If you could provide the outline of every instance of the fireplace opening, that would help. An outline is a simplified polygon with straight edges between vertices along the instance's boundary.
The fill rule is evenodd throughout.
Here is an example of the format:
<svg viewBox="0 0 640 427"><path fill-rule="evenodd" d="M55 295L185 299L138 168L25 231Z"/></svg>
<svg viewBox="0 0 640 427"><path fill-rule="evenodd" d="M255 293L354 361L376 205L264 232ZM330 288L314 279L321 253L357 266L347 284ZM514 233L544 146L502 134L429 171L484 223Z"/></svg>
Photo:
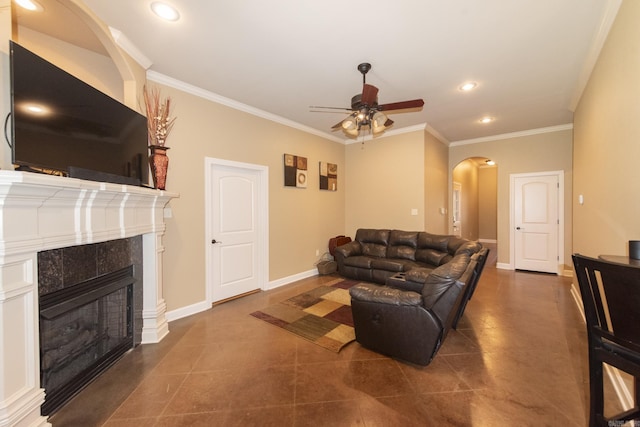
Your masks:
<svg viewBox="0 0 640 427"><path fill-rule="evenodd" d="M65 403L134 346L134 284L136 280L134 276L134 266L130 266L83 281L79 283L40 296L40 367L41 385L45 390L46 395L42 410L43 415L51 415Z"/></svg>

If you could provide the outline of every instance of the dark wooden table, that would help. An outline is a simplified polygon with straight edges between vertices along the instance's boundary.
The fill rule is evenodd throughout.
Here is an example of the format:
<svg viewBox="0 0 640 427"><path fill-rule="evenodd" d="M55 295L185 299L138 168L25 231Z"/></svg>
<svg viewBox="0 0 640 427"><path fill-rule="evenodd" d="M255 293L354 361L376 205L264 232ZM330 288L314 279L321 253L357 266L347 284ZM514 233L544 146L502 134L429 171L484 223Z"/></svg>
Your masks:
<svg viewBox="0 0 640 427"><path fill-rule="evenodd" d="M627 256L611 255L599 255L599 258L605 261L610 262L627 265L640 268L640 259L634 259Z"/></svg>

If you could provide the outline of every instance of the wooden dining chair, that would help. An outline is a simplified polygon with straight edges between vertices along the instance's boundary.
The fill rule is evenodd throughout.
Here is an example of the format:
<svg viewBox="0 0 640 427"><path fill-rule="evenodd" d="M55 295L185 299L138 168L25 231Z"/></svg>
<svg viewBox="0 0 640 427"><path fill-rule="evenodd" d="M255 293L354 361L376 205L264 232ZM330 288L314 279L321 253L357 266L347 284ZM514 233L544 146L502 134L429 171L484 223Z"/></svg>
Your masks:
<svg viewBox="0 0 640 427"><path fill-rule="evenodd" d="M586 321L588 338L590 394L589 426L617 426L631 420L640 420L640 409L638 402L640 391L638 379L640 375L640 268L587 257L575 253L572 258L579 284ZM604 363L634 376L634 407L624 412L606 417L604 412L603 369Z"/></svg>

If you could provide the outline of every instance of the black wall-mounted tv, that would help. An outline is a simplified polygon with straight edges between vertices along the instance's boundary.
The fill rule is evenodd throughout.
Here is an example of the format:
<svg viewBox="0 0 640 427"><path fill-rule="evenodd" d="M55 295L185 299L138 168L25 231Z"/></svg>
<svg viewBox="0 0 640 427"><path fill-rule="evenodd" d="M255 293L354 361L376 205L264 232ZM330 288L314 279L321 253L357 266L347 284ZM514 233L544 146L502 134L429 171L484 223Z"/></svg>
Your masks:
<svg viewBox="0 0 640 427"><path fill-rule="evenodd" d="M141 185L148 185L148 146L146 117L98 90L14 42L10 40L12 131L12 161L20 170L51 171L64 175L93 180Z"/></svg>

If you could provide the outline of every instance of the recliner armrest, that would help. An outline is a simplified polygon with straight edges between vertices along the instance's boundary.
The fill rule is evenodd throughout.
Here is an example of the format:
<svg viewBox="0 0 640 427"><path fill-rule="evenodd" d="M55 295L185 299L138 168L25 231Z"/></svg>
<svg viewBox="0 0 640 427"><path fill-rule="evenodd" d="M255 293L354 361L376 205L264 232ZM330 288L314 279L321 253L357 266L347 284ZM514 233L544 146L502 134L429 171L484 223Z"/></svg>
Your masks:
<svg viewBox="0 0 640 427"><path fill-rule="evenodd" d="M362 248L360 242L356 241L352 241L348 243L337 247L336 247L334 252L336 256L341 256L342 258L346 258L350 256L362 255Z"/></svg>
<svg viewBox="0 0 640 427"><path fill-rule="evenodd" d="M350 294L353 300L354 299L362 301L379 303L400 306L422 306L422 296L416 292L408 291L404 291L399 289L371 284L366 284L362 283L354 286L350 289Z"/></svg>

